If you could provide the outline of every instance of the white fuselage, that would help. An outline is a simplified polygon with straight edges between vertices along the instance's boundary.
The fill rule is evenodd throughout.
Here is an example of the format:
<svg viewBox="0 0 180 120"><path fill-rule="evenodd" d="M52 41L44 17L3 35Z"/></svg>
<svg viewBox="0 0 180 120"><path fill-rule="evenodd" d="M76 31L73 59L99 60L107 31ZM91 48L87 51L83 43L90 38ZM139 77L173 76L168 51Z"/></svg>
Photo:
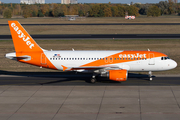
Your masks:
<svg viewBox="0 0 180 120"><path fill-rule="evenodd" d="M54 66L56 66L57 69L62 70L63 70L63 67L61 65L68 67L79 67L92 62L105 58L105 57L113 55L114 54L120 53L123 51L45 51L44 53ZM132 62L130 57L126 59L130 59L129 61L125 61L126 58L122 59L121 60L117 58L113 58L113 56L110 58L112 59L105 59L101 61L103 61L107 64L104 65L108 66L106 65L116 66L123 69L127 69L129 71L160 71L169 70L174 68L178 65L177 64L174 60L170 59L162 60L162 57L158 57L146 59L136 60L132 59Z"/></svg>

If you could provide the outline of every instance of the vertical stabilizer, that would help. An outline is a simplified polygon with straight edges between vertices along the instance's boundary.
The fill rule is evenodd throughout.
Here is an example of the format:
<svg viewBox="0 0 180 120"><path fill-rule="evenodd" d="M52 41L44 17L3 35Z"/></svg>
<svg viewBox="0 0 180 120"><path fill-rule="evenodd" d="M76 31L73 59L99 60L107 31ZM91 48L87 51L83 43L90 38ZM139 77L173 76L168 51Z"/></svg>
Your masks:
<svg viewBox="0 0 180 120"><path fill-rule="evenodd" d="M28 33L22 26L18 21L8 21L10 30L11 32L12 37L16 53L23 52L29 52L40 51L44 51L41 48L33 39Z"/></svg>

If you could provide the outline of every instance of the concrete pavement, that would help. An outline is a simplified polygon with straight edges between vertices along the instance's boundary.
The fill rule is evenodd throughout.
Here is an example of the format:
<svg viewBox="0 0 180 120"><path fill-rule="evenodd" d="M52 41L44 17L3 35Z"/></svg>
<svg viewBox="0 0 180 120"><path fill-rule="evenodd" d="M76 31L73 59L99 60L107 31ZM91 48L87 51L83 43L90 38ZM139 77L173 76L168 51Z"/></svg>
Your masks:
<svg viewBox="0 0 180 120"><path fill-rule="evenodd" d="M175 120L179 120L180 116L180 86L0 86L0 116L1 120L32 120L36 119L41 120L57 120L61 119L72 120L117 120L121 119L126 120L157 120L162 119L167 120L171 119Z"/></svg>

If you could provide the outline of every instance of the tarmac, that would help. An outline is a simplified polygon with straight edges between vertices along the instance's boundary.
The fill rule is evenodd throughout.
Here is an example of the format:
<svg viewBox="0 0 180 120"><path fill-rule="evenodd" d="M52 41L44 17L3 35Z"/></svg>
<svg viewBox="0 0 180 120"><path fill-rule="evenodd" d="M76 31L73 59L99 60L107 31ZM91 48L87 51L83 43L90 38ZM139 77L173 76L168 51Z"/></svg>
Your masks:
<svg viewBox="0 0 180 120"><path fill-rule="evenodd" d="M48 78L24 76L17 77L19 76L0 75L0 83L2 83L0 86L0 119L3 120L121 120L161 120L159 119L168 120L179 120L180 116L180 77L156 77L153 81L149 81L144 79L134 78L129 78L128 81L120 83L103 82L99 82L96 84L92 84L79 80L79 76L71 81L66 81L60 82L65 76L62 78ZM46 81L47 84L38 84ZM6 83L2 81L7 81Z"/></svg>
<svg viewBox="0 0 180 120"><path fill-rule="evenodd" d="M61 119L68 120L117 120L121 119L126 120L161 120L159 119L168 120L179 120L180 116L180 86L124 86L126 87L120 86L0 86L0 116L1 120L57 120Z"/></svg>

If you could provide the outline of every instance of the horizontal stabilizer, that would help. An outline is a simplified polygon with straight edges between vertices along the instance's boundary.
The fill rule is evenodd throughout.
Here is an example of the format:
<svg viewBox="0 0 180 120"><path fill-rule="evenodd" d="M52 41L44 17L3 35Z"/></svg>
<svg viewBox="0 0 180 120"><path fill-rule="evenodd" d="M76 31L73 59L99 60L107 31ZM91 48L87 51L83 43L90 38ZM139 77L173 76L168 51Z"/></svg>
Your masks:
<svg viewBox="0 0 180 120"><path fill-rule="evenodd" d="M31 57L29 56L24 55L26 56L16 56L16 53L9 53L4 56L7 58L13 60L22 60L27 61L31 60Z"/></svg>

